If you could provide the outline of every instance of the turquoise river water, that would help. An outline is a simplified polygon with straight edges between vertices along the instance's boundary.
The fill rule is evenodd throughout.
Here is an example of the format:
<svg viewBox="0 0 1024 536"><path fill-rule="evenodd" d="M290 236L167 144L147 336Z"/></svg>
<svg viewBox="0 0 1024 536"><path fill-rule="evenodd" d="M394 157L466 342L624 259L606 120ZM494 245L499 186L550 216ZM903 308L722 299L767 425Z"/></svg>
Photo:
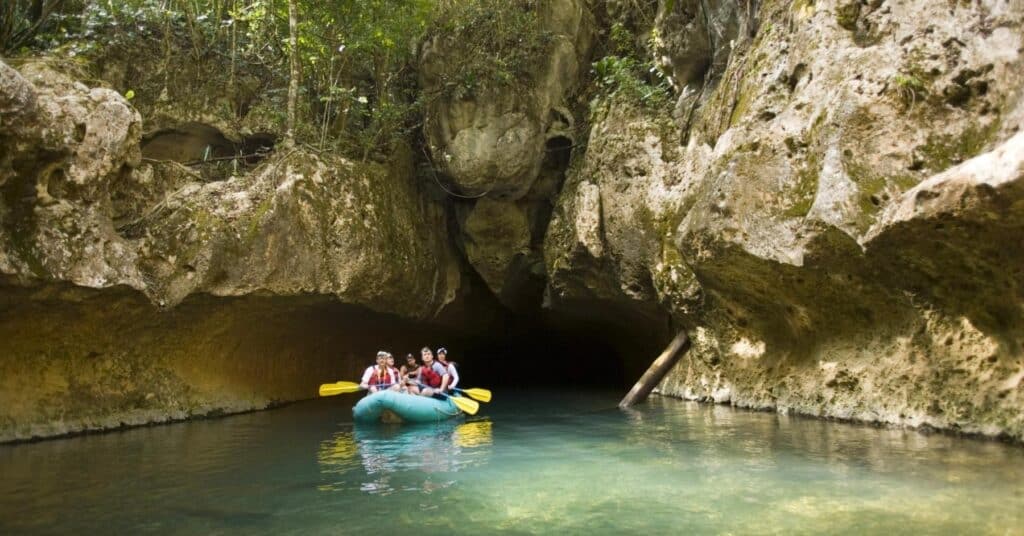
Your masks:
<svg viewBox="0 0 1024 536"><path fill-rule="evenodd" d="M499 392L476 418L435 426L354 428L350 418L354 395L291 405L278 410L210 420L0 447L0 534L44 533L65 534L395 534L517 533L598 534L646 533L695 534L1024 534L1024 448L996 442L731 409L656 397L632 411L616 409L617 393Z"/></svg>

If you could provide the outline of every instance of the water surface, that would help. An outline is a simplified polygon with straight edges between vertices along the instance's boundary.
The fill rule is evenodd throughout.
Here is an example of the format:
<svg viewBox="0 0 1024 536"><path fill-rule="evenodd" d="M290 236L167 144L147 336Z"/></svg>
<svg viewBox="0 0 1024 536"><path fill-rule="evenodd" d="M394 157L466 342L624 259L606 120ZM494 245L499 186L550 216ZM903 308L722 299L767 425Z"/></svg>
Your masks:
<svg viewBox="0 0 1024 536"><path fill-rule="evenodd" d="M443 534L492 531L512 533L617 533L642 531L700 534L885 533L900 534L1024 534L1024 448L995 442L776 415L656 398L630 412L615 408L618 393L499 392L475 419L430 426L353 427L350 414L353 397L335 397L262 413L27 444L0 446L0 534L41 533L315 534L388 533Z"/></svg>

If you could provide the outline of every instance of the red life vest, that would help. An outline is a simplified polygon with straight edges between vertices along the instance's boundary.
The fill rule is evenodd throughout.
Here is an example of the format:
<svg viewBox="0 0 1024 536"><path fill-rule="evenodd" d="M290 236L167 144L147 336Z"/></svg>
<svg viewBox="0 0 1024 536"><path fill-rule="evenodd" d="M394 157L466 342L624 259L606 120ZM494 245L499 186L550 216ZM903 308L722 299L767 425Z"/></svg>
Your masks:
<svg viewBox="0 0 1024 536"><path fill-rule="evenodd" d="M375 366L375 369L367 385L376 386L381 386L393 384L393 377L390 372L386 367L379 367Z"/></svg>
<svg viewBox="0 0 1024 536"><path fill-rule="evenodd" d="M440 387L442 380L442 376L438 374L430 367L423 365L420 369L420 382L432 388Z"/></svg>

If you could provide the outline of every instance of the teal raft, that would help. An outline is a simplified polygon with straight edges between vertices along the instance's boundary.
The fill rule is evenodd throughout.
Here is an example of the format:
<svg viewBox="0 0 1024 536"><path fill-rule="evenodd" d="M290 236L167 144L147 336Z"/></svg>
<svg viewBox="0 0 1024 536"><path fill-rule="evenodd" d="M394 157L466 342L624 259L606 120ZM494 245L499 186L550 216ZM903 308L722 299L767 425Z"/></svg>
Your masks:
<svg viewBox="0 0 1024 536"><path fill-rule="evenodd" d="M435 398L389 391L380 391L362 398L354 407L353 412L354 420L358 422L419 423L426 423L444 421L463 414L450 399L439 400Z"/></svg>

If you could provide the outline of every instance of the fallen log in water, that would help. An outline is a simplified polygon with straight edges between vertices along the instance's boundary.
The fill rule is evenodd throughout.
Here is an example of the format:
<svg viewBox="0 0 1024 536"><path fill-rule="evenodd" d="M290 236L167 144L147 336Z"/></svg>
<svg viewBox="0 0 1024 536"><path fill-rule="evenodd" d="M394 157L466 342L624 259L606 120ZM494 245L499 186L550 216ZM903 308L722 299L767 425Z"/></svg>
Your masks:
<svg viewBox="0 0 1024 536"><path fill-rule="evenodd" d="M628 407L645 400L652 390L690 347L690 341L685 331L680 331L665 350L652 364L620 402L619 407Z"/></svg>

